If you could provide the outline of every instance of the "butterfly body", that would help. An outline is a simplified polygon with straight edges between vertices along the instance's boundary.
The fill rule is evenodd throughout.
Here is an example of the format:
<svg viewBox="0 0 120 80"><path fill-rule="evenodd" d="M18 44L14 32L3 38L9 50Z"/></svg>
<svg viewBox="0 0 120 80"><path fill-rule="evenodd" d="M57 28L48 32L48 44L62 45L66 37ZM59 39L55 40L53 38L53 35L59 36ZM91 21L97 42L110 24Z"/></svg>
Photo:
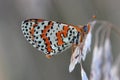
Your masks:
<svg viewBox="0 0 120 80"><path fill-rule="evenodd" d="M22 24L21 28L22 28L23 33L27 40L31 44L35 47L40 51L46 54L52 55L56 55L56 54L61 52L65 50L71 46L73 44L78 45L82 40L84 36L84 34L88 32L89 31L89 27L87 26L80 27L72 25L71 25L60 23L53 21L49 21L41 19L29 19L22 22Z"/></svg>

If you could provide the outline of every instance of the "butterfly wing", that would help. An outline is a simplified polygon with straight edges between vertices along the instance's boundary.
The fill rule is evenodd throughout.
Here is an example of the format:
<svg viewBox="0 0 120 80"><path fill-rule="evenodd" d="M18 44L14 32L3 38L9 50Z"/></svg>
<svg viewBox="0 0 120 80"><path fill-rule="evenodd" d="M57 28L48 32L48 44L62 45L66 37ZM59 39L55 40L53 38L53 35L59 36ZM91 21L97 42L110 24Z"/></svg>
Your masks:
<svg viewBox="0 0 120 80"><path fill-rule="evenodd" d="M50 21L39 19L29 19L22 22L22 28L21 26L24 35L29 43L31 44L39 50L46 54L54 55L63 51L71 46L71 43L78 41L78 38L80 37L77 37L79 33L78 31L79 31L77 27L61 23L56 22L54 21Z"/></svg>

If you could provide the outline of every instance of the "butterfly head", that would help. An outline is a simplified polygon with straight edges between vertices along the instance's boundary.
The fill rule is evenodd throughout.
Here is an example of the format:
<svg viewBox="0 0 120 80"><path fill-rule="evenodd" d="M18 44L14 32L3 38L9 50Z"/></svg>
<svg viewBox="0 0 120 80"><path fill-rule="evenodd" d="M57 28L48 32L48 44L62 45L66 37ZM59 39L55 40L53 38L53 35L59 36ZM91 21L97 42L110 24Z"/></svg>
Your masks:
<svg viewBox="0 0 120 80"><path fill-rule="evenodd" d="M86 24L88 25L84 25L83 28L84 33L88 34L90 30L90 24Z"/></svg>

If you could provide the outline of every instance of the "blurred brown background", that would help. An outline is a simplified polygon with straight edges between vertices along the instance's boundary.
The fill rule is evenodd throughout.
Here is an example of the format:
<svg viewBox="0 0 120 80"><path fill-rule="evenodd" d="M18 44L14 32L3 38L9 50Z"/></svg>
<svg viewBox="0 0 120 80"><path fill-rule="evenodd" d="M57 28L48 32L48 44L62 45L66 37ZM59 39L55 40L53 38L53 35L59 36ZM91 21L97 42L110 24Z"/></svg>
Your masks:
<svg viewBox="0 0 120 80"><path fill-rule="evenodd" d="M40 18L48 20L52 20L76 25L79 24L84 24L88 22L91 18L91 16L95 14L97 17L97 19L110 21L110 22L116 24L114 25L120 26L120 0L0 0L0 80L80 80L80 67L78 64L75 69L71 74L68 70L71 52L71 48L61 54L57 56L55 56L51 59L50 60L46 59L44 54L41 54L38 50L34 48L27 42L22 33L21 28L21 21L30 18ZM89 73L91 57L92 54L88 54L86 62L85 60L85 70ZM113 47L115 44L115 46L119 45L117 41L118 37L118 35L116 40L116 38L112 38L113 42L114 41ZM118 52L120 47L116 47L114 51Z"/></svg>

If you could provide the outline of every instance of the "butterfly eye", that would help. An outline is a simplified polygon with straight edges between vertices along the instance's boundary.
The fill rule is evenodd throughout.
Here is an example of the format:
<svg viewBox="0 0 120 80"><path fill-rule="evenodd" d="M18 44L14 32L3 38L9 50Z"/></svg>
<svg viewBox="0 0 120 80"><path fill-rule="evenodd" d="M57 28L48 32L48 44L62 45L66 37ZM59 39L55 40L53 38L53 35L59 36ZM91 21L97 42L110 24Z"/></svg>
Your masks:
<svg viewBox="0 0 120 80"><path fill-rule="evenodd" d="M88 27L89 26L85 25L83 27L84 32L88 33L86 32L88 32Z"/></svg>

